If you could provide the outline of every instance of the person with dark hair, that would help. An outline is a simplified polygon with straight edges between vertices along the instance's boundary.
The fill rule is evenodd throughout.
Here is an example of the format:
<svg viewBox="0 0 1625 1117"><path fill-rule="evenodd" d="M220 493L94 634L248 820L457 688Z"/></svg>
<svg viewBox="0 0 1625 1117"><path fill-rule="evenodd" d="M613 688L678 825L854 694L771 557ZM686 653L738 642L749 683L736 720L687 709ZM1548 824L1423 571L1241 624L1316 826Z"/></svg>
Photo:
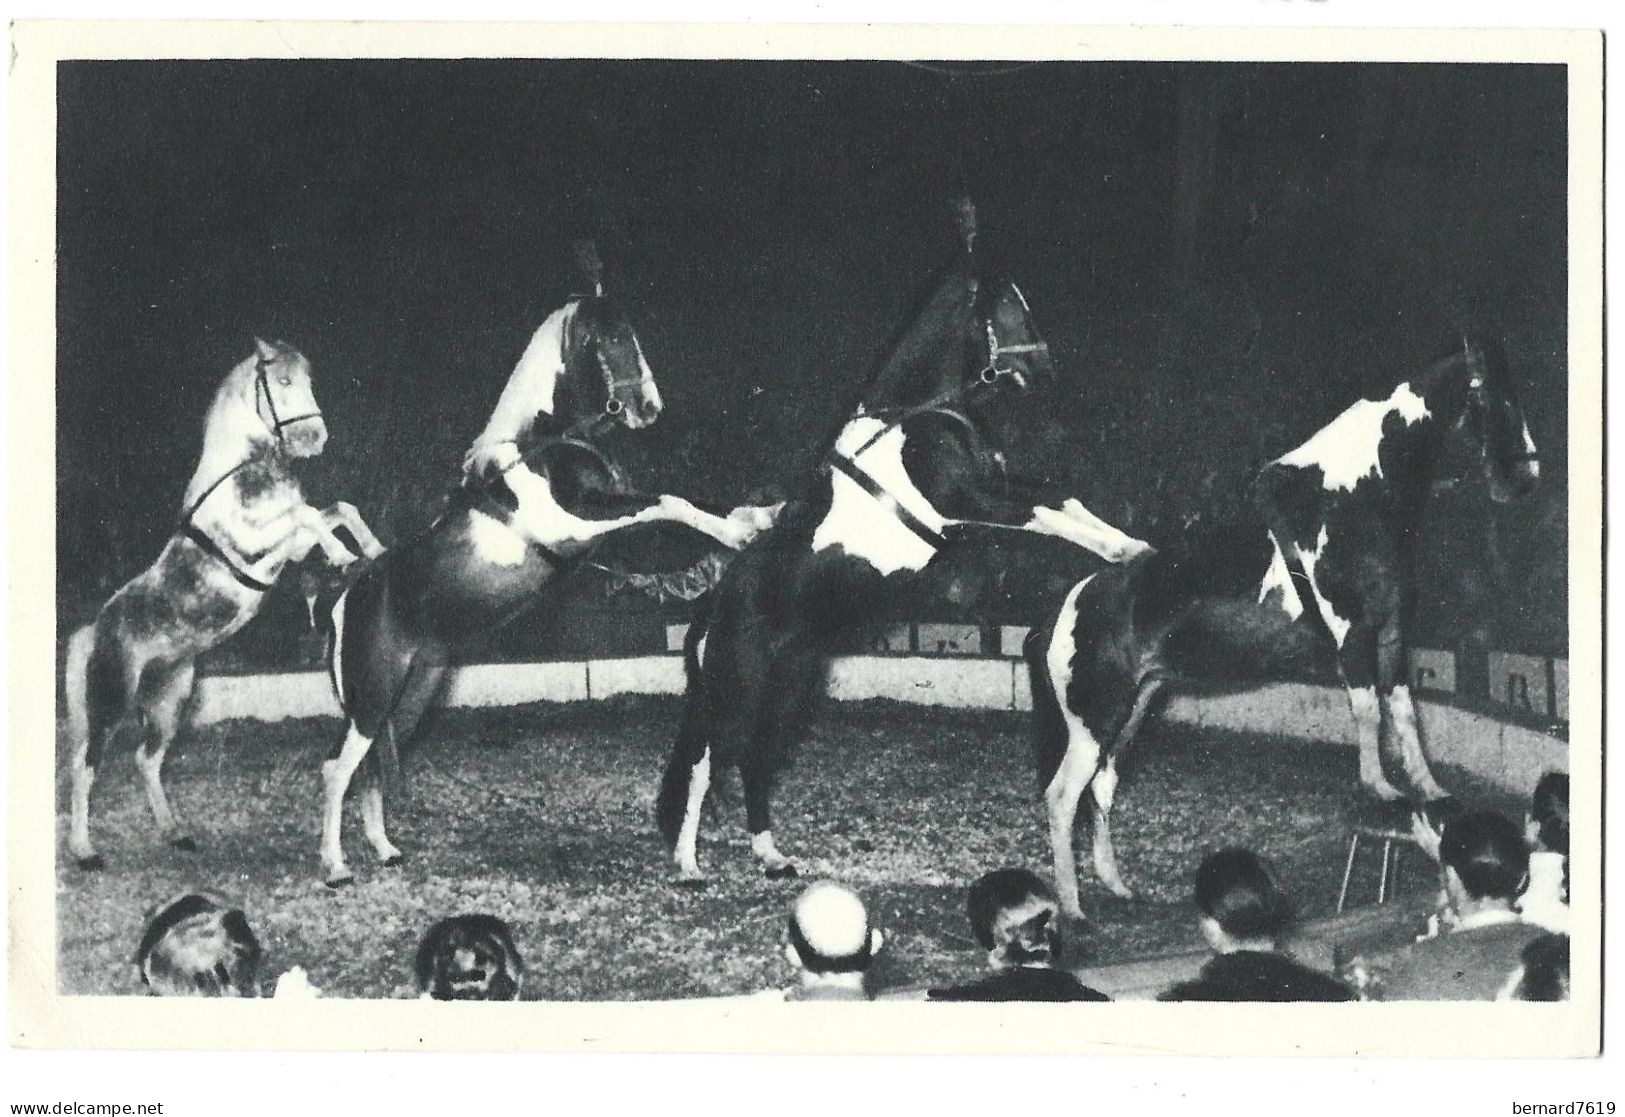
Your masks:
<svg viewBox="0 0 1625 1117"><path fill-rule="evenodd" d="M868 914L860 898L847 888L832 882L818 882L807 888L795 902L788 921L788 940L784 955L798 973L798 984L787 990L770 992L767 996L792 1001L861 1001L873 999L867 984L867 974L885 939L880 930L870 927Z"/></svg>
<svg viewBox="0 0 1625 1117"><path fill-rule="evenodd" d="M1474 811L1448 822L1439 844L1441 880L1453 918L1444 934L1396 951L1356 960L1352 966L1364 975L1362 990L1369 999L1389 1000L1494 1000L1524 946L1541 934L1541 928L1522 922L1513 904L1527 880L1528 852L1517 826L1494 812Z"/></svg>
<svg viewBox="0 0 1625 1117"><path fill-rule="evenodd" d="M257 997L257 973L264 953L243 912L214 893L187 893L151 911L134 959L142 982L152 996Z"/></svg>
<svg viewBox="0 0 1625 1117"><path fill-rule="evenodd" d="M1354 992L1333 977L1310 968L1278 952L1278 944L1292 920L1292 908L1272 869L1258 855L1247 849L1227 848L1204 859L1196 874L1195 893L1200 929L1215 954L1194 979L1174 985L1158 998L1164 1001L1279 1002L1355 1000Z"/></svg>
<svg viewBox="0 0 1625 1117"><path fill-rule="evenodd" d="M1521 953L1519 966L1509 978L1498 999L1543 1002L1567 1001L1570 997L1570 941L1567 935L1547 934L1528 943Z"/></svg>
<svg viewBox="0 0 1625 1117"><path fill-rule="evenodd" d="M1566 773L1551 771L1541 776L1535 787L1525 827L1525 836L1530 848L1528 885L1517 903L1523 920L1557 934L1567 934L1569 927L1569 868L1569 780Z"/></svg>
<svg viewBox="0 0 1625 1117"><path fill-rule="evenodd" d="M490 914L466 914L442 919L431 926L419 944L414 964L416 984L421 998L446 1001L461 1000L513 1001L519 998L526 970L506 922Z"/></svg>
<svg viewBox="0 0 1625 1117"><path fill-rule="evenodd" d="M929 1001L1108 1001L1109 997L1080 983L1073 975L1057 968L1060 954L1059 909L1054 890L1029 869L1005 868L985 874L970 887L967 912L976 941L987 951L994 974L971 983L928 991Z"/></svg>

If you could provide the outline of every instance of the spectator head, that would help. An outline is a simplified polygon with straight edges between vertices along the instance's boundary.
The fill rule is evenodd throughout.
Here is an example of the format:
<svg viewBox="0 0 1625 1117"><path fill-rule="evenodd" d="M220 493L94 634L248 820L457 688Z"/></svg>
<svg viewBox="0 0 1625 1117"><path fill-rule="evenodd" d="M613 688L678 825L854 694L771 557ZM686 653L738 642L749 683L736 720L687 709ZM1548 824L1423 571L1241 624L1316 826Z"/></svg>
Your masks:
<svg viewBox="0 0 1625 1117"><path fill-rule="evenodd" d="M804 981L860 982L883 943L883 934L877 929L871 929L864 904L855 893L833 882L819 882L808 887L795 902L789 919L786 958L801 971Z"/></svg>
<svg viewBox="0 0 1625 1117"><path fill-rule="evenodd" d="M243 913L218 896L210 893L188 893L151 912L134 958L143 983L153 996L257 997L257 971L263 956L261 948Z"/></svg>
<svg viewBox="0 0 1625 1117"><path fill-rule="evenodd" d="M971 887L968 897L968 916L976 940L988 952L991 964L996 968L1054 965L1060 953L1058 903L1052 888L1032 871L1016 868L1002 868L983 875Z"/></svg>
<svg viewBox="0 0 1625 1117"><path fill-rule="evenodd" d="M1491 811L1476 811L1464 814L1449 823L1441 840L1440 853L1445 889L1452 907L1460 915L1468 908L1510 906L1527 880L1528 851L1518 827L1504 817Z"/></svg>
<svg viewBox="0 0 1625 1117"><path fill-rule="evenodd" d="M1533 850L1558 853L1567 857L1569 852L1569 779L1566 773L1551 771L1542 775L1534 789L1525 834L1528 843Z"/></svg>
<svg viewBox="0 0 1625 1117"><path fill-rule="evenodd" d="M1242 848L1227 848L1206 858L1197 871L1195 885L1196 903L1202 914L1201 925L1204 936L1215 951L1222 953L1244 949L1272 949L1292 918L1291 906L1274 872L1257 854Z"/></svg>
<svg viewBox="0 0 1625 1117"><path fill-rule="evenodd" d="M1522 951L1520 967L1515 971L1499 999L1545 1002L1568 1001L1570 992L1570 941L1567 935L1544 935L1527 944Z"/></svg>
<svg viewBox="0 0 1625 1117"><path fill-rule="evenodd" d="M488 1000L509 1001L518 999L526 971L506 922L489 914L466 914L443 919L431 926L421 941L415 957L415 977L420 996L436 1000Z"/></svg>

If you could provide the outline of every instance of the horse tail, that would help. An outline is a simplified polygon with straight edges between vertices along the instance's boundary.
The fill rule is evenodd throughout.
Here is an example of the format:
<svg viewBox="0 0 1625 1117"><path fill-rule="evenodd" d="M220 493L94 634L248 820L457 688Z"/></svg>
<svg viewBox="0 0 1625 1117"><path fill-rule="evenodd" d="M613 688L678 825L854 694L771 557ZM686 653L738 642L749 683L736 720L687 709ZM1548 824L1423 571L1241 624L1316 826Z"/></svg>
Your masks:
<svg viewBox="0 0 1625 1117"><path fill-rule="evenodd" d="M95 624L88 624L73 632L67 643L64 667L64 695L68 720L73 746L76 750L85 746L89 736L88 666L95 646Z"/></svg>
<svg viewBox="0 0 1625 1117"><path fill-rule="evenodd" d="M1048 650L1059 615L1050 615L1046 622L1030 630L1023 643L1023 655L1028 667L1033 716L1035 758L1041 787L1047 787L1060 765L1068 747L1068 732L1059 695L1049 669Z"/></svg>
<svg viewBox="0 0 1625 1117"><path fill-rule="evenodd" d="M685 636L683 651L687 689L683 718L656 802L656 818L659 829L669 848L675 848L687 808L690 782L694 768L704 756L710 744L708 731L709 709L701 659L702 648L707 632L709 593L700 600L700 607Z"/></svg>

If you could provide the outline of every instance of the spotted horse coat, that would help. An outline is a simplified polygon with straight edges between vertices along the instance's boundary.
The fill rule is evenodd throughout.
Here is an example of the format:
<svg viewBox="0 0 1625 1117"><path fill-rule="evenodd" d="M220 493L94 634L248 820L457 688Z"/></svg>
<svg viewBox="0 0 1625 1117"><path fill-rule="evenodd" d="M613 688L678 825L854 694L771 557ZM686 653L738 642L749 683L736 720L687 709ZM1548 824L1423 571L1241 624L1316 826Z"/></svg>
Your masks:
<svg viewBox="0 0 1625 1117"><path fill-rule="evenodd" d="M1446 434L1467 425L1478 439L1492 495L1504 499L1532 490L1538 476L1538 456L1497 352L1468 346L1379 399L1356 401L1302 445L1265 466L1254 481L1250 517L1187 538L1074 584L1053 615L1029 634L1025 650L1034 694L1034 721L1058 890L1069 913L1080 913L1072 837L1074 819L1085 789L1092 793L1094 867L1103 883L1120 896L1132 895L1117 869L1109 822L1117 781L1117 763L1163 687L1240 689L1271 679L1342 679L1359 741L1360 784L1380 802L1403 800L1381 765L1385 737L1397 752L1412 798L1426 802L1446 796L1428 766L1406 677L1405 623L1411 608L1416 539Z"/></svg>

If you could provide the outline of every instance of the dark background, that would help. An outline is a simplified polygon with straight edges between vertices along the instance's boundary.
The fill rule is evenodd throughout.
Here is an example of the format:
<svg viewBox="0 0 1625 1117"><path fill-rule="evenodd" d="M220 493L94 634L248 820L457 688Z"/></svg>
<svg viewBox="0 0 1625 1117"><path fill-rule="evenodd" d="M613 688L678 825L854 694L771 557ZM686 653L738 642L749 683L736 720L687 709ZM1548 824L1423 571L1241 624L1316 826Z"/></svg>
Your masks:
<svg viewBox="0 0 1625 1117"><path fill-rule="evenodd" d="M1295 445L1360 394L1381 394L1478 328L1504 339L1543 458L1544 487L1531 503L1492 506L1462 453L1445 468L1469 477L1435 499L1421 556L1419 636L1433 645L1566 653L1566 83L1562 68L1492 65L421 61L64 63L59 67L57 461L60 613L77 621L158 553L199 450L201 419L218 380L259 334L292 340L311 358L332 441L304 472L314 501L352 500L387 544L427 524L532 330L574 288L569 241L593 235L608 265L607 285L628 303L668 406L659 425L615 447L642 484L723 499L797 482L850 390L952 244L946 198L965 189L976 199L985 244L1007 259L1067 377L1059 399L1027 402L1061 414L1068 435L1027 448L1028 464L1064 477L1097 513L1151 540L1235 509L1251 469ZM1038 544L948 563L912 614L1024 621L1090 563L1071 548ZM284 600L237 640L253 646L303 611ZM621 597L609 606L633 626L659 614ZM574 609L604 589L581 575Z"/></svg>

